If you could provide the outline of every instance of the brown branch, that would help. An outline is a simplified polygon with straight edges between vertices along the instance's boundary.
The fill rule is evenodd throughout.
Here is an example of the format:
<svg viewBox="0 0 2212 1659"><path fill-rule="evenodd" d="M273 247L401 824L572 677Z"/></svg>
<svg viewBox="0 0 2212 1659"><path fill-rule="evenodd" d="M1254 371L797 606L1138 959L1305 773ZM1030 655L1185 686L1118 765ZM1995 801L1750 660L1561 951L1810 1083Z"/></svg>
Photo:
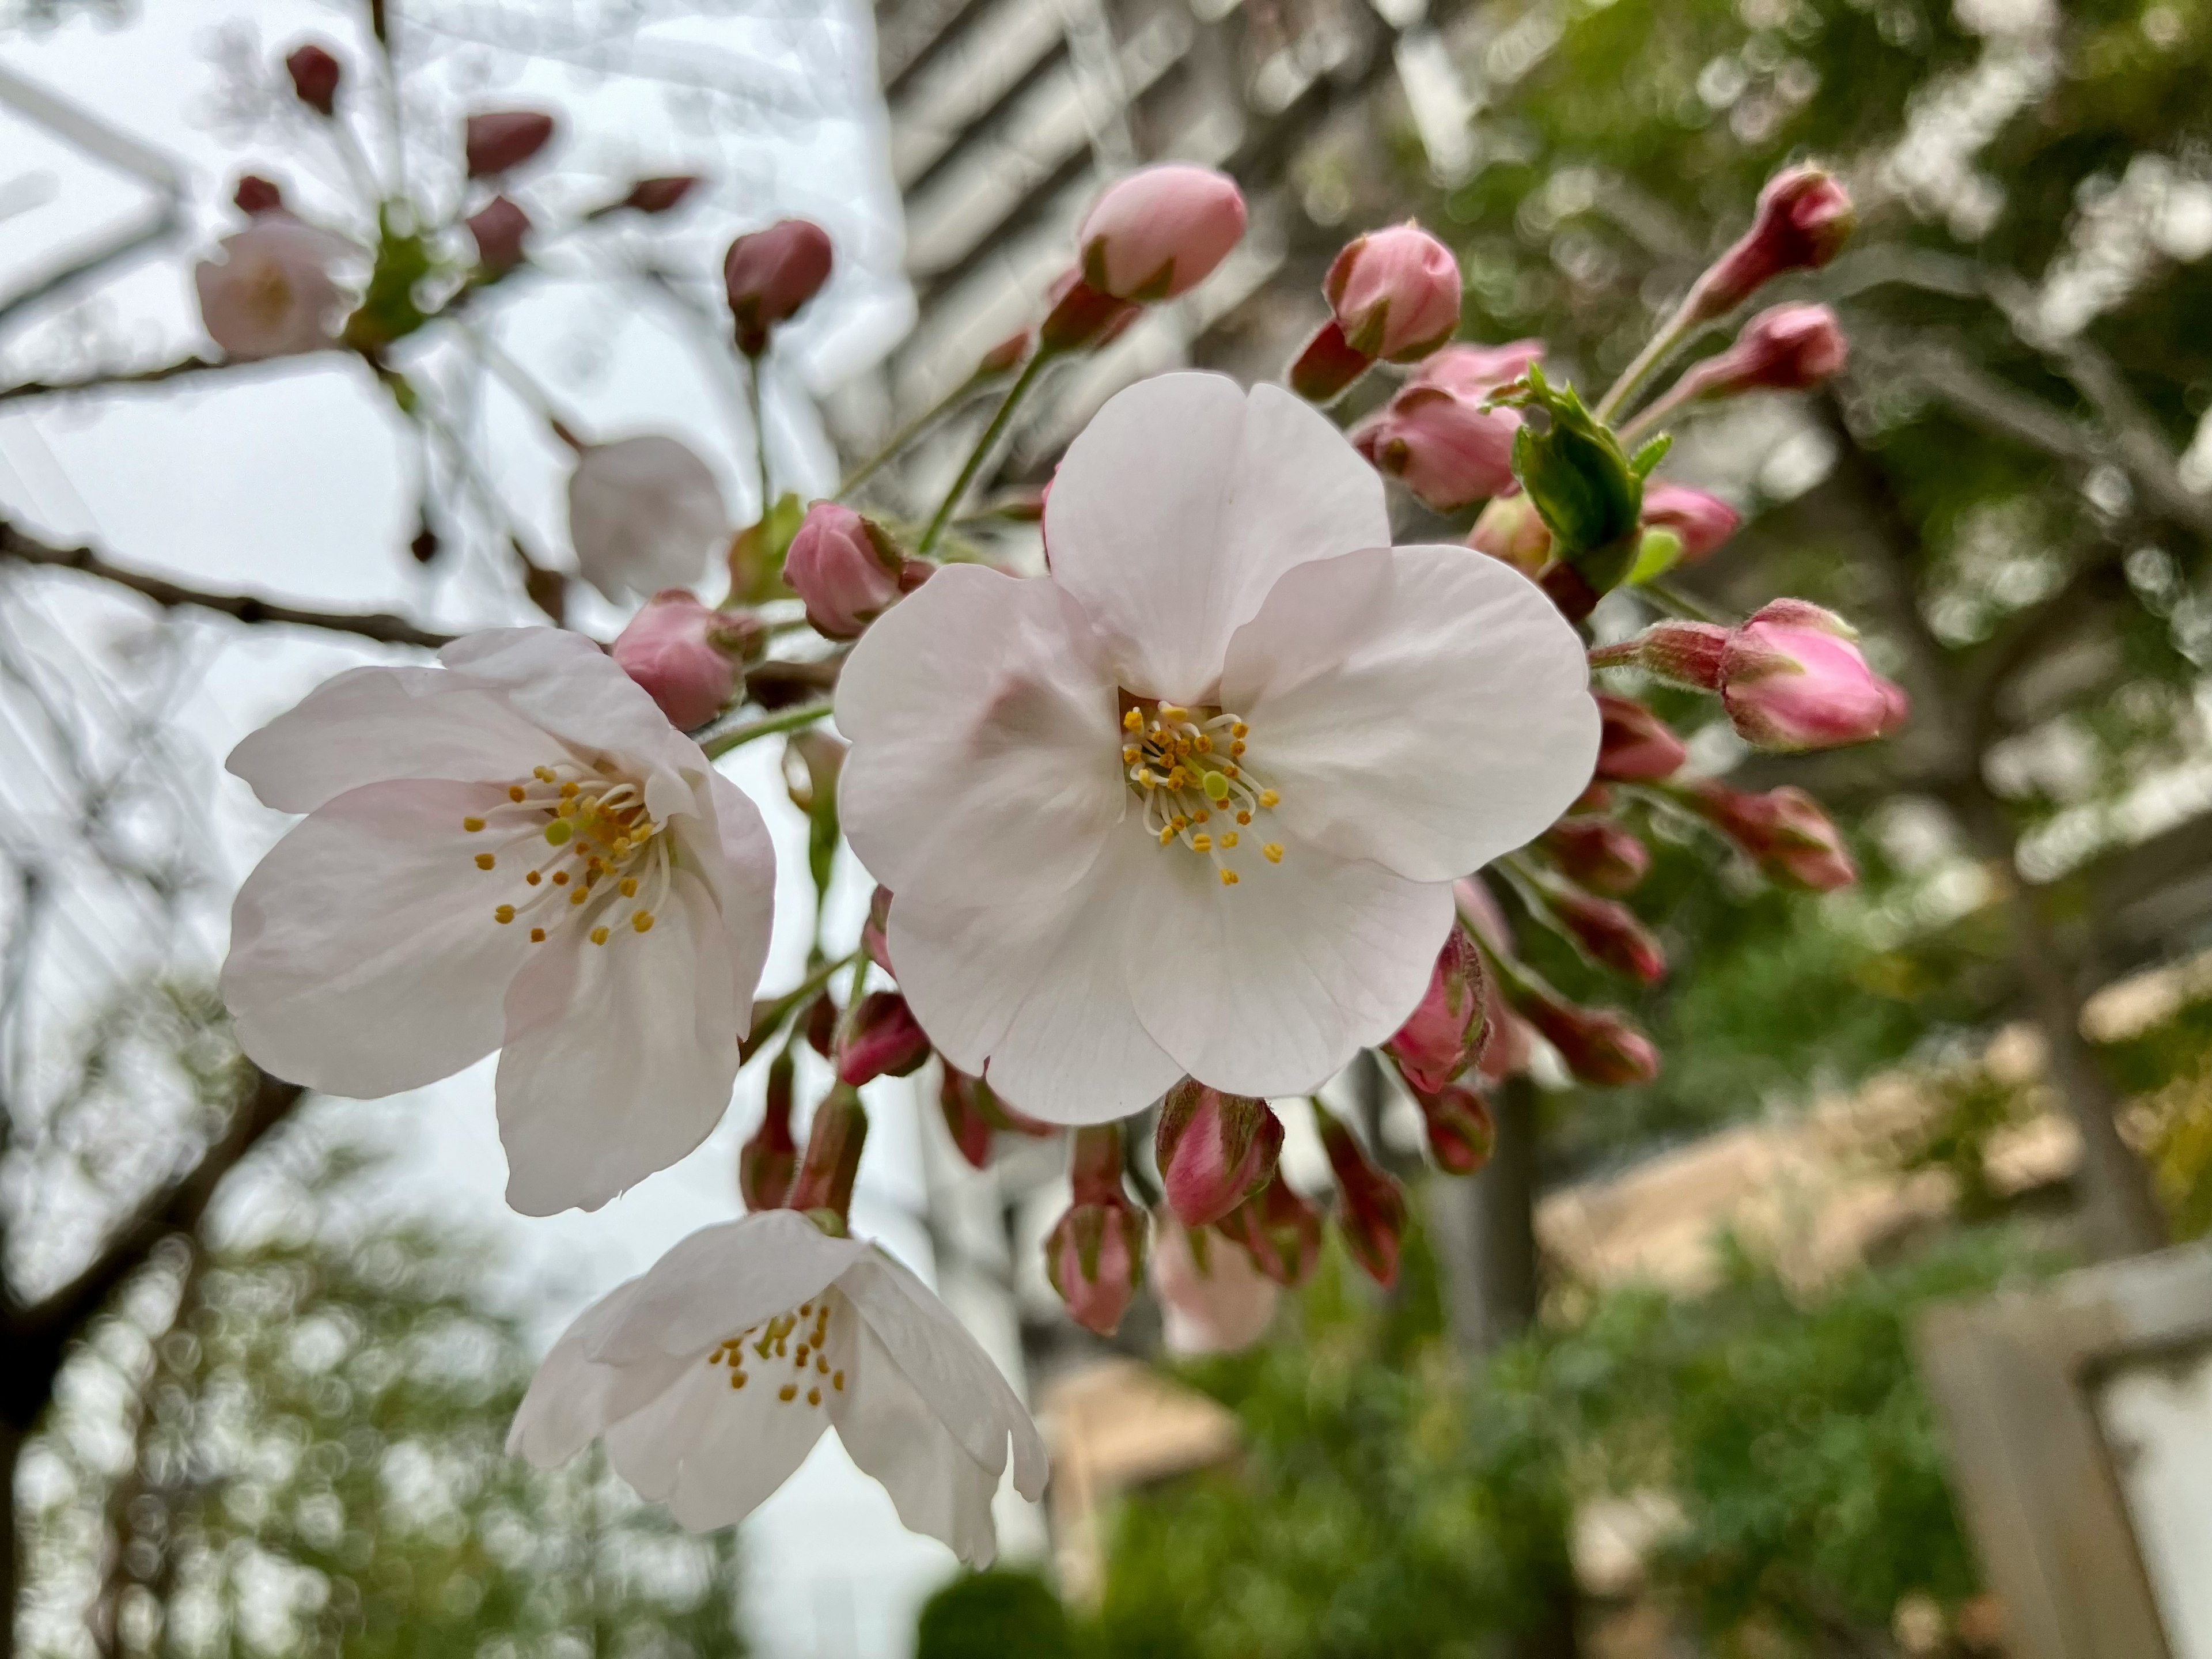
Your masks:
<svg viewBox="0 0 2212 1659"><path fill-rule="evenodd" d="M101 373L71 380L48 381L31 380L0 387L0 402L33 397L59 396L110 388L149 385L210 371L240 367L240 363L227 360L210 360L196 356L143 370Z"/></svg>
<svg viewBox="0 0 2212 1659"><path fill-rule="evenodd" d="M402 617L386 613L340 613L301 609L251 596L210 592L113 565L88 547L59 548L30 536L0 519L0 558L31 566L67 569L97 577L137 592L165 608L189 606L226 615L246 624L284 624L344 633L384 643L435 650L455 636L425 629Z"/></svg>

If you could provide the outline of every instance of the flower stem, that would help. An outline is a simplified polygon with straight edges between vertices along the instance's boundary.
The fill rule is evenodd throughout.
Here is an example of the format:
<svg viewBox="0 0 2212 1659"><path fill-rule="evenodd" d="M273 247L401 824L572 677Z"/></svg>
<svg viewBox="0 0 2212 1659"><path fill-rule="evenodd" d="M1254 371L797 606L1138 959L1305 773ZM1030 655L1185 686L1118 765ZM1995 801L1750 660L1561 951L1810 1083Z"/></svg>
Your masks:
<svg viewBox="0 0 2212 1659"><path fill-rule="evenodd" d="M978 373L956 386L944 397L907 422L874 454L842 480L832 499L842 502L974 392L989 376Z"/></svg>
<svg viewBox="0 0 2212 1659"><path fill-rule="evenodd" d="M718 757L758 738L802 728L831 714L832 703L824 702L805 705L744 722L703 738L700 745L710 758Z"/></svg>
<svg viewBox="0 0 2212 1659"><path fill-rule="evenodd" d="M797 987L757 1008L751 1030L740 1045L741 1066L769 1043L796 1010L810 1003L852 960L848 957L818 963Z"/></svg>
<svg viewBox="0 0 2212 1659"><path fill-rule="evenodd" d="M916 550L918 556L927 557L935 546L952 514L1010 423L1014 412L1053 354L1040 349L1031 357L1011 386L927 527Z"/></svg>
<svg viewBox="0 0 2212 1659"><path fill-rule="evenodd" d="M1600 421L1610 421L1651 374L1695 331L1687 313L1687 301L1648 341L1641 351L1603 396L1593 412Z"/></svg>
<svg viewBox="0 0 2212 1659"><path fill-rule="evenodd" d="M747 361L747 384L749 407L754 430L759 483L759 517L764 522L771 508L770 477L761 358L754 357Z"/></svg>

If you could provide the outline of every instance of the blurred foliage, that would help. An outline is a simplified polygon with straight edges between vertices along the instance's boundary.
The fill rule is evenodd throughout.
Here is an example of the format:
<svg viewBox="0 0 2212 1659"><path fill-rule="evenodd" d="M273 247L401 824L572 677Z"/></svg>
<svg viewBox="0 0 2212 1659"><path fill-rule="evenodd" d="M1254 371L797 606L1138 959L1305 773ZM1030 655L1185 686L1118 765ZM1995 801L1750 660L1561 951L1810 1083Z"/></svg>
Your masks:
<svg viewBox="0 0 2212 1659"><path fill-rule="evenodd" d="M919 1617L915 1659L1073 1659L1078 1650L1070 1619L1054 1591L1036 1575L1017 1570L994 1569L958 1577L930 1596Z"/></svg>

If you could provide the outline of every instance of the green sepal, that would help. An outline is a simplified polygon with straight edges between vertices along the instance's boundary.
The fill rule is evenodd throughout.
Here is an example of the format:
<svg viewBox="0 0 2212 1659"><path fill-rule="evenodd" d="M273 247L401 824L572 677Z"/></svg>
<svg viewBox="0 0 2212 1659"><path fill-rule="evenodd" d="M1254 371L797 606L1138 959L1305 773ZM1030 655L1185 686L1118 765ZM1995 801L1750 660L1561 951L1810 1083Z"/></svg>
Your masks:
<svg viewBox="0 0 2212 1659"><path fill-rule="evenodd" d="M1539 364L1532 364L1523 380L1493 398L1496 403L1528 410L1540 410L1548 418L1544 432L1525 421L1516 435L1511 459L1514 473L1554 538L1553 556L1575 568L1600 592L1618 583L1633 560L1623 556L1621 544L1638 529L1644 482L1612 430L1587 410L1571 386L1552 386ZM1610 582L1600 582L1604 570L1617 564L1619 570Z"/></svg>

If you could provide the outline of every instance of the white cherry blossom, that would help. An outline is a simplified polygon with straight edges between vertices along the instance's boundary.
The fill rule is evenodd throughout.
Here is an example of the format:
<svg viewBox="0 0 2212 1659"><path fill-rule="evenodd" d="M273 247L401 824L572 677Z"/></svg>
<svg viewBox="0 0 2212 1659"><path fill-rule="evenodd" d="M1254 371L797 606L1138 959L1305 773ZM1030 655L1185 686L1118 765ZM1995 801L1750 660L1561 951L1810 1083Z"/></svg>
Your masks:
<svg viewBox="0 0 2212 1659"><path fill-rule="evenodd" d="M711 559L724 551L732 530L726 504L710 467L695 452L672 436L648 434L581 447L568 487L570 536L582 575L608 598L619 600L627 593L649 595L666 588L697 585Z"/></svg>
<svg viewBox="0 0 2212 1659"><path fill-rule="evenodd" d="M262 215L252 224L220 242L221 258L202 260L195 270L195 283L204 326L232 359L255 360L316 351L333 345L347 300L331 272L356 250L343 239L278 212Z"/></svg>
<svg viewBox="0 0 2212 1659"><path fill-rule="evenodd" d="M943 1540L967 1564L987 1565L996 1553L991 1505L1012 1450L1015 1489L1036 1501L1047 1477L1046 1449L1030 1415L976 1341L912 1273L866 1242L827 1235L799 1212L772 1209L700 1231L583 1313L547 1355L520 1406L507 1445L540 1468L558 1467L603 1437L612 1467L646 1498L666 1502L680 1523L696 1531L730 1525L750 1512L797 1469L825 1429L834 1426L854 1463L885 1486L905 1526Z"/></svg>
<svg viewBox="0 0 2212 1659"><path fill-rule="evenodd" d="M1587 785L1601 726L1577 635L1527 578L1461 545L1390 547L1381 480L1325 417L1279 389L1182 373L1142 382L1110 399L1066 454L1044 517L1050 574L1023 580L975 566L949 566L869 628L842 674L836 717L853 746L841 784L843 824L862 862L890 892L889 953L912 1009L943 1054L1034 1117L1099 1122L1142 1109L1184 1074L1233 1094L1302 1094L1396 1029L1419 1000L1453 916L1451 882L1545 830Z"/></svg>
<svg viewBox="0 0 2212 1659"><path fill-rule="evenodd" d="M243 1049L267 1071L331 1095L372 1098L429 1084L501 1048L495 1092L513 1206L532 1215L599 1205L694 1149L726 1111L770 934L775 854L757 809L592 641L539 627L476 633L445 647L440 666L360 668L337 676L238 746L228 763L271 808L307 814L257 866L237 895L222 988Z"/></svg>

